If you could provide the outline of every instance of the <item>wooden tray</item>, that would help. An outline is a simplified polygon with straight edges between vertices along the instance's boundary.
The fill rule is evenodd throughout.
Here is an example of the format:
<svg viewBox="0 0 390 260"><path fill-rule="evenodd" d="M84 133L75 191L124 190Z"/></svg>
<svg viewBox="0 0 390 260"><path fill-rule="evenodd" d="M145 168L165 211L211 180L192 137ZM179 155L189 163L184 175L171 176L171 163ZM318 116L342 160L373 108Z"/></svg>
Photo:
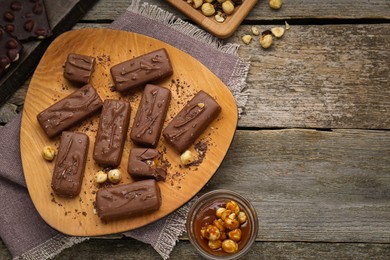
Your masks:
<svg viewBox="0 0 390 260"><path fill-rule="evenodd" d="M155 221L174 211L193 197L210 179L216 171L227 152L235 132L238 116L235 101L230 91L218 78L199 62L187 54L158 40L133 33L107 29L82 29L65 33L59 37L50 45L39 64L32 78L25 101L20 135L22 163L28 189L35 207L44 220L52 227L66 234L81 236L89 236L109 234L130 230ZM98 113L73 129L87 133L91 140L85 175L80 195L72 199L66 199L53 195L50 185L54 162L46 162L41 155L42 148L46 145L59 146L59 137L52 140L48 139L36 120L37 114L50 105L74 91L74 87L63 78L63 64L69 52L74 52L97 57L97 62L91 81L102 99L115 98L130 101L132 109L130 126L132 126L142 92L141 88L126 96L110 90L112 80L108 68L118 63L162 47L166 48L170 56L174 71L173 76L156 83L171 89L172 98L165 126L171 119L198 90L204 90L216 99L222 108L221 114L199 138L208 148L203 162L198 166L184 167L180 165L180 157L161 137L158 149L163 152L165 158L170 164L167 180L159 183L162 193L162 208L151 214L104 223L94 213L95 192L99 189L93 179L94 174L101 169L92 159L92 153L99 117ZM120 166L123 176L121 183L134 182L127 173L127 166L129 151L133 145L128 137ZM190 149L196 154L196 150Z"/></svg>
<svg viewBox="0 0 390 260"><path fill-rule="evenodd" d="M222 23L217 22L214 17L215 16L207 17L202 14L201 10L193 8L192 5L187 3L187 1L179 0L164 0L169 3L178 9L186 15L200 26L214 35L222 39L226 38L232 35L237 28L241 23L256 4L258 0L244 0L242 4L238 6L233 14L228 16L226 20Z"/></svg>

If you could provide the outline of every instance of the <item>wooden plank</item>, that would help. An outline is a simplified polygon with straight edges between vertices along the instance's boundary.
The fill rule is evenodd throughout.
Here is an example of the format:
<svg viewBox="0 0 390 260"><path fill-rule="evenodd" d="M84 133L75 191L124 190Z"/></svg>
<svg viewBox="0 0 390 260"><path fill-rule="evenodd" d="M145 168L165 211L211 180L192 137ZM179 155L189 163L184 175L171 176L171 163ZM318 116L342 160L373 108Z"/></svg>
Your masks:
<svg viewBox="0 0 390 260"><path fill-rule="evenodd" d="M247 18L247 21L266 20L304 19L302 18L315 19L390 19L390 2L386 0L346 0L342 1L332 0L328 1L314 0L292 0L288 1L283 1L283 5L281 9L276 11L269 8L268 1L259 1ZM83 19L89 20L112 20L117 18L128 7L129 2L118 0L100 0ZM160 7L175 14L182 19L189 19L179 12L163 0L148 0L147 2Z"/></svg>
<svg viewBox="0 0 390 260"><path fill-rule="evenodd" d="M24 48L21 54L19 61L12 64L12 65L0 79L0 105L6 101L20 86L29 76L33 71L40 58L50 43L56 36L69 29L82 17L96 0L62 0L60 1L45 1L46 5L49 22L52 28L53 34L50 38L40 41L32 41L24 44Z"/></svg>

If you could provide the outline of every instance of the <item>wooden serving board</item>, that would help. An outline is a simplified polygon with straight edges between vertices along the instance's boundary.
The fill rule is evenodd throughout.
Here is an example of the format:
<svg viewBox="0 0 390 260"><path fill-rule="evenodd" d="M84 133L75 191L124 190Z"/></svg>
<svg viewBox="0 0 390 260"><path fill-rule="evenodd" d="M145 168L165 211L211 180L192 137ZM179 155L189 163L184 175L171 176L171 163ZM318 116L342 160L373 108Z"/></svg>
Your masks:
<svg viewBox="0 0 390 260"><path fill-rule="evenodd" d="M91 236L115 233L137 228L157 220L171 213L189 200L207 183L217 170L228 150L235 132L238 116L235 101L229 89L209 70L191 56L167 44L155 39L133 33L108 29L92 29L88 28L65 33L58 37L49 47L40 62L32 78L25 101L21 129L21 154L26 183L33 202L40 215L52 227L66 234L81 236ZM94 213L95 194L99 187L93 180L94 174L102 168L93 161L92 153L99 117L99 113L71 129L87 133L90 138L89 156L80 195L72 199L61 198L53 194L50 186L54 162L46 162L41 155L42 149L46 144L58 148L60 138L48 139L35 118L39 112L77 89L63 78L63 64L69 52L95 56L97 61L91 81L102 99L112 98L130 101L132 109L130 127L132 126L142 92L142 87L124 96L111 90L112 80L109 70L115 64L163 47L166 48L172 62L174 73L171 77L154 83L171 89L172 99L165 124L167 124L197 91L204 90L216 99L222 108L221 114L207 129L198 140L207 145L205 157L199 166L183 167L180 162L180 155L161 139L158 148L169 163L167 180L159 183L162 193L162 207L155 213L104 223ZM128 136L119 168L123 176L121 183L133 182L127 171L129 151L133 146ZM193 145L190 150L196 155Z"/></svg>
<svg viewBox="0 0 390 260"><path fill-rule="evenodd" d="M187 1L179 0L165 0L169 3L178 9L186 15L200 26L214 35L222 39L227 38L232 35L237 28L241 23L256 4L258 0L244 0L242 4L237 7L232 15L227 16L226 20L222 23L217 22L213 16L207 17L201 12L200 8L196 9L192 7L192 4L188 4Z"/></svg>

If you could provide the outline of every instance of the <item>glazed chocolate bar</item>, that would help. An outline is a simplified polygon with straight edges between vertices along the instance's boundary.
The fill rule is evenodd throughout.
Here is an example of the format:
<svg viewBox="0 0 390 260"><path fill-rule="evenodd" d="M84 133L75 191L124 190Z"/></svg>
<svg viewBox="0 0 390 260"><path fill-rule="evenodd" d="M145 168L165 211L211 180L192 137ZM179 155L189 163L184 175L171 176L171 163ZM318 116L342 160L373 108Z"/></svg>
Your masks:
<svg viewBox="0 0 390 260"><path fill-rule="evenodd" d="M98 190L95 204L98 216L103 220L110 220L133 216L146 214L159 209L162 201L160 189L156 181L152 179L139 181L133 183L115 186Z"/></svg>
<svg viewBox="0 0 390 260"><path fill-rule="evenodd" d="M60 144L51 183L52 188L55 194L64 197L76 197L80 192L87 158L89 143L89 139L87 135L83 133L64 131L61 136Z"/></svg>
<svg viewBox="0 0 390 260"><path fill-rule="evenodd" d="M166 141L180 153L183 153L201 134L213 120L217 117L221 110L221 108L215 100L204 91L199 91L173 119L163 131L163 135Z"/></svg>
<svg viewBox="0 0 390 260"><path fill-rule="evenodd" d="M78 84L83 84L83 85L87 84L90 80L92 73L94 69L95 62L95 58L89 56L72 53L70 53L67 58L67 61L65 62L64 73L64 77L70 81L75 83Z"/></svg>
<svg viewBox="0 0 390 260"><path fill-rule="evenodd" d="M10 66L12 62L17 61L19 58L20 52L22 51L23 47L21 43L0 27L0 75Z"/></svg>
<svg viewBox="0 0 390 260"><path fill-rule="evenodd" d="M5 29L7 31L19 40L24 41L33 38L42 39L52 35L52 32L47 17L45 5L43 0L0 0L0 10L2 10L0 19L0 23Z"/></svg>
<svg viewBox="0 0 390 260"><path fill-rule="evenodd" d="M130 176L136 179L144 179L153 178L158 181L165 181L166 175L167 167L161 164L160 155L156 149L146 148L133 148L130 153L128 163L128 172Z"/></svg>
<svg viewBox="0 0 390 260"><path fill-rule="evenodd" d="M54 104L38 114L37 118L41 126L49 137L53 137L58 134L67 129L86 118L102 107L103 103L96 91L91 85L86 85L63 99Z"/></svg>
<svg viewBox="0 0 390 260"><path fill-rule="evenodd" d="M121 91L125 91L153 81L167 77L173 74L173 71L169 57L165 49L160 49L155 51L154 51L135 58L121 63L116 65L111 68L111 72L114 83L116 90Z"/></svg>
<svg viewBox="0 0 390 260"><path fill-rule="evenodd" d="M116 166L120 163L129 125L131 108L129 103L125 101L114 100L107 99L104 102L97 133L94 148L93 157L96 162L103 165L107 165Z"/></svg>
<svg viewBox="0 0 390 260"><path fill-rule="evenodd" d="M171 97L171 93L169 89L155 85L147 84L145 87L143 94L133 125L130 136L134 143L142 146L155 148L157 146L161 133L164 122L168 109Z"/></svg>

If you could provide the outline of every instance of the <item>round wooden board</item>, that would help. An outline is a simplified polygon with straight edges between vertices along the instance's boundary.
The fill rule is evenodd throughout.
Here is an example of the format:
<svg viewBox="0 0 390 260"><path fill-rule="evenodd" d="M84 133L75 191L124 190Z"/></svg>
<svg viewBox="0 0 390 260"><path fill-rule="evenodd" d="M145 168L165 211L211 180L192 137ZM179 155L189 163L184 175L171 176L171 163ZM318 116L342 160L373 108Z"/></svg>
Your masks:
<svg viewBox="0 0 390 260"><path fill-rule="evenodd" d="M67 32L57 38L49 47L37 67L30 84L24 106L20 137L23 168L28 189L34 204L42 218L52 227L66 234L80 236L92 236L110 234L134 229L155 221L169 214L191 199L210 179L218 168L227 152L235 133L238 117L235 101L229 89L210 71L191 56L161 41L138 34L108 29L92 29L88 28ZM53 194L50 186L54 163L45 161L41 155L42 149L46 144L58 148L59 138L49 139L38 124L36 117L39 112L76 90L72 84L63 78L63 64L68 54L72 52L96 57L96 66L90 83L95 87L103 100L109 98L128 100L132 109L129 133L136 113L142 92L142 87L125 95L111 90L112 80L109 70L110 66L160 48L166 48L172 62L174 73L171 77L154 83L171 89L172 99L165 123L165 126L199 90L204 90L217 100L222 108L222 112L197 141L207 144L206 156L198 166L184 167L180 165L180 155L160 138L158 150L162 152L164 157L170 164L166 181L159 183L162 193L162 207L157 211L150 214L103 223L94 212L95 194L99 187L93 180L94 174L102 168L93 161L92 152L99 119L99 112L71 129L86 133L91 138L85 174L80 195L72 199L61 198ZM127 171L128 155L133 144L128 136L120 165L123 176L121 183L133 182ZM189 149L197 154L193 146Z"/></svg>

